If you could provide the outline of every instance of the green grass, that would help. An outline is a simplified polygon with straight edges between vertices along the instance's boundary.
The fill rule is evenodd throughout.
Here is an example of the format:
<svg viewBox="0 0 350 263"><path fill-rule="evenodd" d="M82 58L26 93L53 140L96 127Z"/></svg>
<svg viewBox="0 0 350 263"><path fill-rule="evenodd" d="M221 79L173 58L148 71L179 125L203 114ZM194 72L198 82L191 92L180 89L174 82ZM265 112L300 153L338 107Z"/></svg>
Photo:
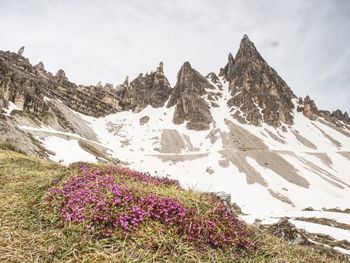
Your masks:
<svg viewBox="0 0 350 263"><path fill-rule="evenodd" d="M21 151L16 148L13 144L6 142L0 142L0 150L4 150L13 151L17 152L22 153Z"/></svg>
<svg viewBox="0 0 350 263"><path fill-rule="evenodd" d="M0 150L0 262L277 262L287 262L291 263L308 262L342 262L334 258L329 258L320 255L309 248L289 245L285 242L266 233L249 226L250 237L256 248L253 252L240 256L228 249L215 249L208 247L199 248L160 226L158 222L152 221L145 224L128 238L115 236L104 239L97 239L93 235L84 233L79 226L58 226L45 219L49 216L43 211L43 199L51 184L52 179L62 178L74 172L74 166L69 168L47 161L30 157L9 150ZM152 186L130 180L129 185L132 188L142 187L143 190L165 196L177 197L183 203L205 209L211 204L207 194L194 191L185 191L174 187Z"/></svg>

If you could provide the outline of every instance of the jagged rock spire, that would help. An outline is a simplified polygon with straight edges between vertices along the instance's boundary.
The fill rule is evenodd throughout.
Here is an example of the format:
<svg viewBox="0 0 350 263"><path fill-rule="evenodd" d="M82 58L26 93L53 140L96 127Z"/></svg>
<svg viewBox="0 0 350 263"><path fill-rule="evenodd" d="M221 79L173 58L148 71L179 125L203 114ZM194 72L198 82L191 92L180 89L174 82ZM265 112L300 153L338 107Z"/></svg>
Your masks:
<svg viewBox="0 0 350 263"><path fill-rule="evenodd" d="M173 121L176 124L181 124L188 120L186 126L188 129L201 130L209 129L209 125L213 120L210 111L210 107L202 96L207 95L207 89L216 89L208 82L209 81L194 69L189 62L185 62L178 73L177 77L177 81L170 98L167 107L175 106Z"/></svg>
<svg viewBox="0 0 350 263"><path fill-rule="evenodd" d="M292 124L293 120L292 110L294 106L291 99L296 97L291 90L281 77L277 73L274 69L269 66L257 50L253 42L252 43L246 34L241 41L239 49L234 59L232 55L229 55L229 60L222 73L229 82L229 88L233 97L227 102L232 111L239 109L235 114L236 118L243 122L248 122L258 126L263 122L273 126L279 126L281 123Z"/></svg>
<svg viewBox="0 0 350 263"><path fill-rule="evenodd" d="M308 95L304 98L303 103L303 112L304 116L305 116L311 120L317 120L318 110L313 100L312 101Z"/></svg>
<svg viewBox="0 0 350 263"><path fill-rule="evenodd" d="M64 70L60 69L59 69L56 74L55 76L58 78L66 78L66 76Z"/></svg>
<svg viewBox="0 0 350 263"><path fill-rule="evenodd" d="M126 76L126 78L123 83L124 86L129 86L129 76Z"/></svg>
<svg viewBox="0 0 350 263"><path fill-rule="evenodd" d="M102 85L101 81L97 81L99 82L96 84L96 87L101 88L102 86Z"/></svg>
<svg viewBox="0 0 350 263"><path fill-rule="evenodd" d="M248 60L253 61L256 63L258 62L261 64L265 64L267 65L266 61L265 61L256 48L253 42L251 41L250 40L246 34L245 34L240 43L240 46L235 58L235 60L240 60L242 59L246 61Z"/></svg>
<svg viewBox="0 0 350 263"><path fill-rule="evenodd" d="M20 56L22 56L25 48L23 45L18 51L17 54Z"/></svg>
<svg viewBox="0 0 350 263"><path fill-rule="evenodd" d="M164 74L163 67L163 62L160 62L159 65L156 70L157 74Z"/></svg>
<svg viewBox="0 0 350 263"><path fill-rule="evenodd" d="M120 86L121 88L119 92L120 100L123 110L131 110L135 112L139 112L145 108L149 105L155 108L163 107L165 103L168 99L172 90L169 82L165 76L163 70L163 64L164 63L160 62L156 70L144 75L145 74L140 74L133 80L129 83L128 76L122 85Z"/></svg>
<svg viewBox="0 0 350 263"><path fill-rule="evenodd" d="M232 79L232 75L234 66L234 59L232 53L230 52L228 56L228 61L225 67L220 69L220 71L219 76L223 76L228 81Z"/></svg>
<svg viewBox="0 0 350 263"><path fill-rule="evenodd" d="M40 61L37 65L34 66L37 70L42 71L46 70L45 69L43 62Z"/></svg>
<svg viewBox="0 0 350 263"><path fill-rule="evenodd" d="M177 82L172 95L168 103L168 107L172 107L176 104L182 93L191 93L196 94L201 96L206 94L206 89L213 89L213 87L207 80L207 79L194 69L192 67L190 63L187 60L182 66L177 75Z"/></svg>
<svg viewBox="0 0 350 263"><path fill-rule="evenodd" d="M337 118L339 120L347 122L350 122L350 119L348 114L345 110L344 114L340 109L336 109L338 110L333 111L331 115L333 117Z"/></svg>

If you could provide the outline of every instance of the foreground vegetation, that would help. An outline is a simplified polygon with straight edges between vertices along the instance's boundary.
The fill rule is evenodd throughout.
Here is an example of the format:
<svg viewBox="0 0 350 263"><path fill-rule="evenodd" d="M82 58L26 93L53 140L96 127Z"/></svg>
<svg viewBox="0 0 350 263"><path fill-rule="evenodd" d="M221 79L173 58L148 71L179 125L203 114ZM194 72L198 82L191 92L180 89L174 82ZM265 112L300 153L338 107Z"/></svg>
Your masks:
<svg viewBox="0 0 350 263"><path fill-rule="evenodd" d="M308 248L297 246L291 246L281 240L242 223L224 207L218 199L211 195L194 191L181 189L176 181L152 177L122 168L105 165L76 164L68 168L54 163L30 157L8 150L0 150L0 262L193 262L342 262L337 259L319 255Z"/></svg>

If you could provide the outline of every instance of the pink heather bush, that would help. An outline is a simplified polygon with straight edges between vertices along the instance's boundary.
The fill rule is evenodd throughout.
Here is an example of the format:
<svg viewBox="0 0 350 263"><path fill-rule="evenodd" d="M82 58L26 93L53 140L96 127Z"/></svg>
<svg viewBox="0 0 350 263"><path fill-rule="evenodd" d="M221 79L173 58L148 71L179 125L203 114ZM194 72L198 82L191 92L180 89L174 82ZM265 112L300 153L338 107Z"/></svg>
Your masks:
<svg viewBox="0 0 350 263"><path fill-rule="evenodd" d="M106 172L109 174L118 174L120 178L124 178L131 179L138 181L142 181L147 183L151 183L155 185L162 185L180 187L180 185L178 181L166 177L162 177L152 176L148 173L143 173L131 170L131 169L125 167L119 166L115 166L111 165L107 167Z"/></svg>
<svg viewBox="0 0 350 263"><path fill-rule="evenodd" d="M143 223L148 220L154 220L169 228L174 228L178 235L198 245L207 244L215 248L230 245L236 248L245 248L249 247L243 225L237 218L230 214L226 207L221 203L215 202L216 206L204 215L200 215L196 208L186 208L177 199L142 192L141 190L130 189L126 186L119 183L128 180L137 180L156 185L179 187L179 182L167 178L153 177L148 174L135 172L125 168L114 166L99 169L81 165L77 174L60 183L56 181L49 190L45 200L49 207L56 211L60 221L66 225L71 224L81 224L85 230L104 237L108 237L119 231L127 237Z"/></svg>

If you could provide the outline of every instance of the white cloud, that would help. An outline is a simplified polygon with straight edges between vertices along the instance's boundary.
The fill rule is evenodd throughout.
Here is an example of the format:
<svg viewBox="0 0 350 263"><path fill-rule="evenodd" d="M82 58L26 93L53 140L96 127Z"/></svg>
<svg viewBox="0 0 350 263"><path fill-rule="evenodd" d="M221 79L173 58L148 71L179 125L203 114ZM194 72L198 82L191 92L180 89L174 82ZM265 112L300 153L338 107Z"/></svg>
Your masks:
<svg viewBox="0 0 350 263"><path fill-rule="evenodd" d="M267 0L233 1L196 0L188 1L155 0L145 1L140 0L70 1L46 1L42 0L20 1L0 0L1 11L0 22L0 31L2 35L0 49L16 51L22 45L26 46L25 55L34 63L43 61L47 69L55 73L59 68L63 68L70 79L78 83L95 84L100 80L116 84L122 82L127 74L133 79L138 73L154 70L160 61L164 61L166 73L171 82L175 84L176 74L184 61L190 61L193 66L204 75L211 71L217 72L226 62L228 52L236 53L242 35L247 33L262 55L280 74L298 96L310 95L321 108L329 109L340 108L350 111L349 63L350 57L349 37L350 33L350 2L345 0L323 1L312 0L278 1Z"/></svg>

